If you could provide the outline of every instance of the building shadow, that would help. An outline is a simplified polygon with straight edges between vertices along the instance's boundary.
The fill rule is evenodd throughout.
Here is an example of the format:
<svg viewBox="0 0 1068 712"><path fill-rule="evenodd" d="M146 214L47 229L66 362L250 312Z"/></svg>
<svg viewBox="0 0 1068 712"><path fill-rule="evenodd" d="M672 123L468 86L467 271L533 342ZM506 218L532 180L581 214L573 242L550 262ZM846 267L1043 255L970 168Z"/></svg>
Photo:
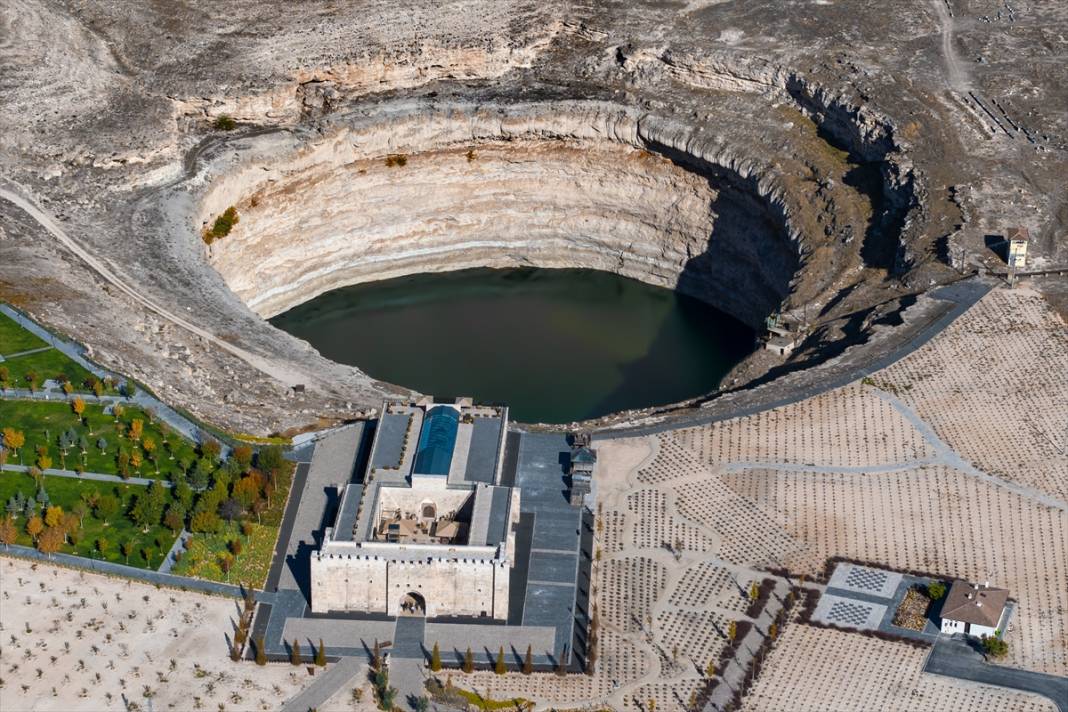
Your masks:
<svg viewBox="0 0 1068 712"><path fill-rule="evenodd" d="M985 247L1003 262L1008 263L1008 242L1003 235L986 234L984 237L984 243Z"/></svg>

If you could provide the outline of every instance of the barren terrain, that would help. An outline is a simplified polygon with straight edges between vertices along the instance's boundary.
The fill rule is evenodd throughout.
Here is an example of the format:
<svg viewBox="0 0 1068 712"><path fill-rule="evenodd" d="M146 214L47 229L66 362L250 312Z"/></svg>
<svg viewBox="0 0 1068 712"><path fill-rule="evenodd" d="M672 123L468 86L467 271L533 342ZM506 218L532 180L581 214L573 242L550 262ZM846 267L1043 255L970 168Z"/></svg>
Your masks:
<svg viewBox="0 0 1068 712"><path fill-rule="evenodd" d="M791 362L809 366L845 344L861 341L911 297L978 265L1004 270L999 237L1014 223L1031 229L1030 265L1042 269L1065 264L1065 100L1055 67L1065 59L1065 12L1055 4L909 0L888 8L864 3L689 3L363 2L285 7L247 1L227 5L16 0L0 10L1 101L0 296L86 344L104 364L136 377L176 405L233 430L260 434L360 415L405 386L378 383L270 327L262 317L336 286L417 271L528 264L603 268L696 294L753 325L779 309L801 315L821 331ZM242 216L234 232L206 248L201 230L230 205ZM756 358L737 374L757 379L776 363Z"/></svg>
<svg viewBox="0 0 1068 712"><path fill-rule="evenodd" d="M240 614L241 601L173 590L4 556L0 561L0 624L4 640L0 652L0 708L12 711L87 711L148 709L163 710L273 710L312 681L303 668L277 662L261 667L250 661L234 663L229 659L229 645Z"/></svg>

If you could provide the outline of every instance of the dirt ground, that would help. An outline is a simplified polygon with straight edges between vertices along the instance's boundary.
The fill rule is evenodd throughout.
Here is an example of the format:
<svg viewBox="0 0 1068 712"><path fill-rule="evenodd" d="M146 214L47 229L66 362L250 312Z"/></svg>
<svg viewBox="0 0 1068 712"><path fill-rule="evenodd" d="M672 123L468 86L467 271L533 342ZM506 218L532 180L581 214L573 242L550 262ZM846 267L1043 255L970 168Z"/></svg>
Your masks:
<svg viewBox="0 0 1068 712"><path fill-rule="evenodd" d="M179 591L0 556L0 708L6 712L42 711L165 710L275 710L314 679L285 663L258 667L252 662L233 663L228 656L228 641L237 622L240 601Z"/></svg>

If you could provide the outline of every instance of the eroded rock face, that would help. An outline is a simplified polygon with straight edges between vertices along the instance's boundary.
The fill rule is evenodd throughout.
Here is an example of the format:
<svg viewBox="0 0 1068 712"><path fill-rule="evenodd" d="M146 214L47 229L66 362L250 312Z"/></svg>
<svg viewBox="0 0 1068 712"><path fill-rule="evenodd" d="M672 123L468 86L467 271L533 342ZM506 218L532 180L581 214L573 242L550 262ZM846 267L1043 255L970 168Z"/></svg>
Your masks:
<svg viewBox="0 0 1068 712"><path fill-rule="evenodd" d="M704 174L648 150L650 129L620 107L599 105L580 107L529 106L507 117L476 110L390 116L387 122L356 122L269 165L255 161L231 172L210 187L203 200L206 223L226 205L236 204L242 219L231 235L207 247L209 259L238 297L266 318L338 286L423 272L486 266L582 267L609 271L699 296L755 327L784 300L799 263L798 246L792 242L780 213L726 169Z"/></svg>
<svg viewBox="0 0 1068 712"><path fill-rule="evenodd" d="M982 238L1017 222L1031 229L1037 266L1063 263L1065 119L1062 88L1048 67L1061 53L1046 39L1067 20L1056 4L1031 7L1007 24L976 25L980 11L958 5L948 17L933 0L880 4L476 2L416 3L401 0L336 3L66 3L14 0L0 7L0 169L4 188L30 199L109 272L103 276L20 209L0 200L0 296L85 343L104 364L125 371L200 417L237 430L262 432L350 417L405 389L374 382L356 369L326 361L307 345L270 327L262 317L336 285L417 271L522 264L596 267L689 291L754 325L776 308L810 316L823 334L867 338L876 312L957 275L954 269L993 260ZM199 228L232 204L243 217L234 233L206 249ZM286 373L308 386L300 396L270 374ZM1011 45L1012 68L984 62ZM233 133L212 129L224 113L240 123ZM983 53L984 65L967 66L963 52ZM390 154L406 154L406 165L385 166ZM816 350L796 359L805 365L821 360Z"/></svg>

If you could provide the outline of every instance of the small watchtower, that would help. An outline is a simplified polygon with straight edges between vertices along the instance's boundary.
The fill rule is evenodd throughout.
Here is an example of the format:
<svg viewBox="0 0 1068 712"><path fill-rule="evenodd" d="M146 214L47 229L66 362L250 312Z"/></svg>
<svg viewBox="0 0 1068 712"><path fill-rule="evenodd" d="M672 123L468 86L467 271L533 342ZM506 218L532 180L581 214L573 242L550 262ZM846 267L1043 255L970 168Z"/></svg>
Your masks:
<svg viewBox="0 0 1068 712"><path fill-rule="evenodd" d="M570 487L569 498L572 506L581 505L586 495L590 493L592 488L592 479L597 459L597 452L590 446L592 437L587 433L576 433L572 438L569 466Z"/></svg>
<svg viewBox="0 0 1068 712"><path fill-rule="evenodd" d="M1008 279L1010 286L1014 284L1018 272L1026 269L1026 265L1029 236L1027 229L1023 227L1014 227L1007 230L1007 249Z"/></svg>

